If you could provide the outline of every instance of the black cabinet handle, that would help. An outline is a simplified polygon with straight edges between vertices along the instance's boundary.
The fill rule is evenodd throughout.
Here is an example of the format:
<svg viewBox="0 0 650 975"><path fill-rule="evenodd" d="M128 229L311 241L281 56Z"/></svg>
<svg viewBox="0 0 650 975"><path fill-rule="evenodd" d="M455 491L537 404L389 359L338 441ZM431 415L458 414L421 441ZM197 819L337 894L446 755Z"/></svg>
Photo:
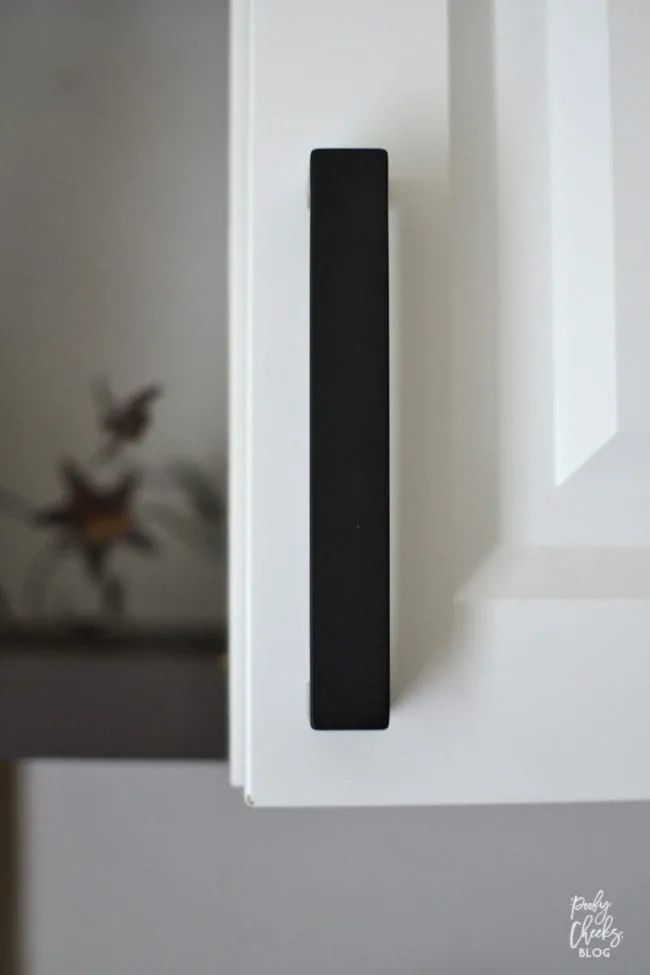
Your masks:
<svg viewBox="0 0 650 975"><path fill-rule="evenodd" d="M321 730L386 729L390 710L389 448L388 155L383 149L314 149L310 160L310 599L311 727Z"/></svg>

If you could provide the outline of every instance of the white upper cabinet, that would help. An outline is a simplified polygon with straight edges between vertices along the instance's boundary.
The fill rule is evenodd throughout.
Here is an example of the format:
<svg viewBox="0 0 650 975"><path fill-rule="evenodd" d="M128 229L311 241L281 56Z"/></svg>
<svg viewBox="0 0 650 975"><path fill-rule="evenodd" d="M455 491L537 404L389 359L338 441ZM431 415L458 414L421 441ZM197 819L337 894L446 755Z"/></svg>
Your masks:
<svg viewBox="0 0 650 975"><path fill-rule="evenodd" d="M591 801L650 799L650 267L650 199L646 187L650 158L650 6L638 0L400 0L233 0L231 57L231 779L256 806L329 806ZM309 158L313 148L383 147L389 156L391 651L391 715L385 731L316 731L310 724L310 263Z"/></svg>

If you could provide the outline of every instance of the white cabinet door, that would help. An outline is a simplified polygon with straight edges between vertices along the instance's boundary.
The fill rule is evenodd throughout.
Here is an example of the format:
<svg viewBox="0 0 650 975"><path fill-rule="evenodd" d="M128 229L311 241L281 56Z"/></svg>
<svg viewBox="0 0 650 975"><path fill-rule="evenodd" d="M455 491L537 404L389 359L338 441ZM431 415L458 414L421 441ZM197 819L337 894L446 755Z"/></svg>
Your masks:
<svg viewBox="0 0 650 975"><path fill-rule="evenodd" d="M637 0L451 0L234 0L232 12L231 361L231 779L255 806L384 805L622 800L650 798L650 346L647 329L650 309L650 207L644 194L650 143L650 10ZM390 159L392 694L390 727L383 732L314 731L309 717L309 155L315 147L383 146Z"/></svg>

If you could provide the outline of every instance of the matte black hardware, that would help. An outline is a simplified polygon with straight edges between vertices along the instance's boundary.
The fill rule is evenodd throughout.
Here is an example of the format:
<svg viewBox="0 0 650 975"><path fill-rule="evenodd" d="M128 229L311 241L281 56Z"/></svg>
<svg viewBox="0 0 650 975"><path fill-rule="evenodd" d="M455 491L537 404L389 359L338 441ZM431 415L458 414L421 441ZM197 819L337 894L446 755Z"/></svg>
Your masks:
<svg viewBox="0 0 650 975"><path fill-rule="evenodd" d="M388 155L383 149L314 149L310 158L310 519L311 725L318 730L384 729L388 726L390 694L389 631L390 625L389 448Z"/></svg>

